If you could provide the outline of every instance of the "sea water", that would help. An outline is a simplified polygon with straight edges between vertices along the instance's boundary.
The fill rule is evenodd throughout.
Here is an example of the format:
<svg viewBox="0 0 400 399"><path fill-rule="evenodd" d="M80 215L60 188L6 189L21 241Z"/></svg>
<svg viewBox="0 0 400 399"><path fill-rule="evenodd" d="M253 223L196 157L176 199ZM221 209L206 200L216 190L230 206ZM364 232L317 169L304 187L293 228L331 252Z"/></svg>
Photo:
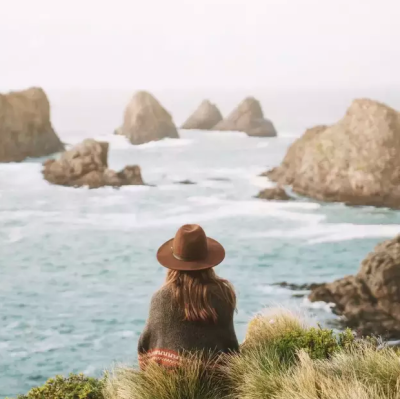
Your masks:
<svg viewBox="0 0 400 399"><path fill-rule="evenodd" d="M220 241L226 249L227 259L216 269L217 273L231 281L237 290L238 306L235 323L239 340L243 340L248 320L264 307L281 306L300 308L324 324L334 317L326 304L310 304L305 299L293 297L293 292L273 285L278 282L305 283L329 281L357 271L361 260L382 240L394 237L399 232L400 212L370 207L347 207L342 204L324 204L302 198L292 202L264 201L253 197L262 189L272 184L259 173L279 164L294 136L284 134L277 138L252 138L240 133L183 131L179 140L168 139L137 146L130 145L125 138L107 134L92 137L110 142L109 165L117 171L130 164L140 164L145 182L155 186L132 186L119 189L103 188L95 190L67 188L48 184L41 176L41 159L0 165L0 397L23 393L54 375L82 372L96 377L115 362L135 365L137 340L146 320L150 298L163 282L166 270L157 263L155 256L159 246L174 235L179 226L186 223L200 223L208 235ZM61 136L68 146L80 142L86 135L79 133ZM175 184L183 180L192 180L193 185Z"/></svg>

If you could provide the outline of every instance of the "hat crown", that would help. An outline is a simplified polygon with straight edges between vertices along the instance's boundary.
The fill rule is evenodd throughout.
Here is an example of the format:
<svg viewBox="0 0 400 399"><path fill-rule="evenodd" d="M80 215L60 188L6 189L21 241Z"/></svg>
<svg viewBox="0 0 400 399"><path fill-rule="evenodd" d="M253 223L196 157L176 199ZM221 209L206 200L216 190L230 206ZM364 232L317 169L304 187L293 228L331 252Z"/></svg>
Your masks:
<svg viewBox="0 0 400 399"><path fill-rule="evenodd" d="M181 227L177 232L173 241L172 247L172 251L175 258L179 260L188 261L199 261L204 259L207 257L208 251L207 237L203 229L199 225L195 224L188 224Z"/></svg>

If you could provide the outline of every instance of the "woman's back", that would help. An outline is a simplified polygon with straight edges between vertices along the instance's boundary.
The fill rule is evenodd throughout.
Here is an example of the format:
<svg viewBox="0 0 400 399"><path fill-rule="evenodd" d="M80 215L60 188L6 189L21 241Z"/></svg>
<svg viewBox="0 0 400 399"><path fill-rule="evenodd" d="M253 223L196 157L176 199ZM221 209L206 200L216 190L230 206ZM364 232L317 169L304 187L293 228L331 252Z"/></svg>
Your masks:
<svg viewBox="0 0 400 399"><path fill-rule="evenodd" d="M217 312L218 318L216 322L192 321L184 320L184 312L174 302L173 293L171 287L165 286L154 294L151 303L148 321L144 331L139 342L139 353L150 352L155 350L162 351L171 351L177 354L183 351L209 351L226 352L238 350L238 343L234 329L233 322L233 311L227 303L214 292L216 291L211 288L209 293L211 304Z"/></svg>
<svg viewBox="0 0 400 399"><path fill-rule="evenodd" d="M236 304L236 298L233 288L229 282L218 277L211 268L224 259L224 252L222 246L214 240L207 238L210 250L208 258L204 257L197 261L182 260L182 256L176 256L168 241L161 253L165 258L158 257L160 263L169 268L165 285L153 295L147 322L138 344L139 360L142 369L149 360L154 360L158 363L167 366L175 366L179 364L182 352L225 353L238 350L239 346L234 329L233 316ZM193 242L193 233L202 238L206 239L204 232L199 226L193 225L182 226L190 236L187 241ZM175 237L175 243L179 242Z"/></svg>

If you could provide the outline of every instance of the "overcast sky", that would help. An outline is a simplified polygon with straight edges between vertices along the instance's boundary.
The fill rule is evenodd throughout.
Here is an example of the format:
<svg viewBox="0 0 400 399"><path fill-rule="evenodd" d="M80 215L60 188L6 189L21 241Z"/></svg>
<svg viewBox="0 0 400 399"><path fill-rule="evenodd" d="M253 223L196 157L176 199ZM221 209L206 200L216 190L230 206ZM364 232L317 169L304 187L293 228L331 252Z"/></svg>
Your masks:
<svg viewBox="0 0 400 399"><path fill-rule="evenodd" d="M400 86L400 0L139 0L0 0L0 90L6 90L38 85L48 88L140 88L152 89L167 88L187 89L203 87L224 88L263 87L267 88L332 87Z"/></svg>

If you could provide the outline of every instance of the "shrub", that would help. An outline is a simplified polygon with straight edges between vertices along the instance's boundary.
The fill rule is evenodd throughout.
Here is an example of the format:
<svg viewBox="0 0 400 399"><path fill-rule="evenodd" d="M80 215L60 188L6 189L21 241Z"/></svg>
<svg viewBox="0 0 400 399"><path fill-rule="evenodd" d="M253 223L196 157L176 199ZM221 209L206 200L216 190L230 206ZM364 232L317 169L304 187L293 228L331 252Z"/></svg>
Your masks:
<svg viewBox="0 0 400 399"><path fill-rule="evenodd" d="M26 395L19 395L17 399L103 399L102 391L103 385L103 381L98 379L85 376L82 374L70 374L67 378L60 376L50 379L41 387L32 388Z"/></svg>
<svg viewBox="0 0 400 399"><path fill-rule="evenodd" d="M269 313L258 315L249 323L249 327L244 344L242 346L242 352L253 351L255 347L265 347L269 348L274 347L276 353L281 361L290 363L295 360L297 352L302 349L308 353L312 359L327 359L335 353L342 350L349 350L356 345L354 334L348 329L337 335L330 329L323 329L319 326L309 328L303 320L296 315L286 310L279 310L274 314Z"/></svg>
<svg viewBox="0 0 400 399"><path fill-rule="evenodd" d="M250 322L248 331L240 354L231 356L224 371L228 378L230 389L229 398L238 399L274 398L281 394L285 389L287 377L300 361L299 353L304 353L312 361L323 361L327 363L337 354L344 353L361 353L364 348L373 348L367 341L357 341L352 331L348 329L337 335L332 330L315 327L309 328L305 322L295 314L286 310L275 310L275 313L268 313L259 315ZM297 396L301 398L309 398L309 396Z"/></svg>

